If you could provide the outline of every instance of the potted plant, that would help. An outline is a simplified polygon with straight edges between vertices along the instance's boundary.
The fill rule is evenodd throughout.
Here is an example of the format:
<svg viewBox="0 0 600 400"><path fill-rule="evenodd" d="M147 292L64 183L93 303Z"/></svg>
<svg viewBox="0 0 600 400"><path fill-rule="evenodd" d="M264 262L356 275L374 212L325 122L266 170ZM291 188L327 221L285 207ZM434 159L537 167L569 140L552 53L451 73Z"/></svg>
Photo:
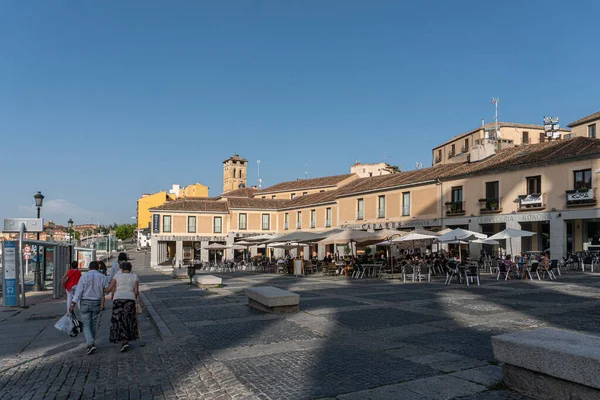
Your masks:
<svg viewBox="0 0 600 400"><path fill-rule="evenodd" d="M453 202L449 201L448 201L444 203L446 204L444 205L449 206L453 204Z"/></svg>
<svg viewBox="0 0 600 400"><path fill-rule="evenodd" d="M488 200L485 198L480 198L478 201L481 203L485 202Z"/></svg>
<svg viewBox="0 0 600 400"><path fill-rule="evenodd" d="M585 186L580 186L578 189L579 192L587 192L589 189Z"/></svg>
<svg viewBox="0 0 600 400"><path fill-rule="evenodd" d="M523 199L527 198L528 195L524 194L526 195L518 195L518 197L519 199Z"/></svg>
<svg viewBox="0 0 600 400"><path fill-rule="evenodd" d="M489 204L489 209L492 210L496 210L497 208L497 202L495 201L490 201Z"/></svg>
<svg viewBox="0 0 600 400"><path fill-rule="evenodd" d="M459 211L459 204L457 203L452 203L451 208L451 212L453 213L457 213L455 212Z"/></svg>

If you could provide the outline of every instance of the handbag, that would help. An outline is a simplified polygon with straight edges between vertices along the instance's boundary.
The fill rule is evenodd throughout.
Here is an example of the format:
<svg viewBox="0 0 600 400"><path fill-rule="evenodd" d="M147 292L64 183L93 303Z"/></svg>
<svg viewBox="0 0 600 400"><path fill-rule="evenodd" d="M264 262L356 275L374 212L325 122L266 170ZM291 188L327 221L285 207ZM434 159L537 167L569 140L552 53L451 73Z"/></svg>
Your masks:
<svg viewBox="0 0 600 400"><path fill-rule="evenodd" d="M71 321L72 327L69 333L70 337L76 337L81 331L82 333L83 327L82 322L78 320L74 312L71 312Z"/></svg>

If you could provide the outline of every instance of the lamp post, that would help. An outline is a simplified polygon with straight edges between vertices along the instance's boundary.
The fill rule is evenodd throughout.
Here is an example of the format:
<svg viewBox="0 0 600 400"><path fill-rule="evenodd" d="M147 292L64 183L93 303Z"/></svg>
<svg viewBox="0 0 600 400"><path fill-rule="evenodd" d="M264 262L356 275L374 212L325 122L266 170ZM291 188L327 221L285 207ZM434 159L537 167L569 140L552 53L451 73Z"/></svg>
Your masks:
<svg viewBox="0 0 600 400"><path fill-rule="evenodd" d="M71 219L69 219L67 223L68 224L69 238L69 244L72 244L72 240L73 230L72 231L73 225L73 220ZM73 250L70 246L69 249L69 267L70 269L70 265L73 260Z"/></svg>
<svg viewBox="0 0 600 400"><path fill-rule="evenodd" d="M36 249L36 269L35 274L34 285L31 291L39 291L43 290L43 286L41 273L40 266L40 246L37 242ZM44 194L43 196L39 190L34 196L35 203L37 210L37 218L40 218L41 207L43 206ZM39 243L40 238L40 234L39 231L36 236Z"/></svg>
<svg viewBox="0 0 600 400"><path fill-rule="evenodd" d="M68 222L69 240L70 245L72 242L72 231L73 223L72 219L69 219Z"/></svg>

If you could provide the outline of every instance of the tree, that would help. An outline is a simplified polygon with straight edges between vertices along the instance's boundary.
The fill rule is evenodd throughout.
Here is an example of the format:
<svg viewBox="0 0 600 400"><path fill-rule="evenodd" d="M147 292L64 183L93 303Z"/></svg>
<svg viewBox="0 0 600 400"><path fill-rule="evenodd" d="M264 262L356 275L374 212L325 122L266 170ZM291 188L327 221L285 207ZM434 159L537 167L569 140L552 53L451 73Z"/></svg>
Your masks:
<svg viewBox="0 0 600 400"><path fill-rule="evenodd" d="M118 226L115 231L116 237L119 239L124 240L132 238L136 228L135 224L124 224Z"/></svg>

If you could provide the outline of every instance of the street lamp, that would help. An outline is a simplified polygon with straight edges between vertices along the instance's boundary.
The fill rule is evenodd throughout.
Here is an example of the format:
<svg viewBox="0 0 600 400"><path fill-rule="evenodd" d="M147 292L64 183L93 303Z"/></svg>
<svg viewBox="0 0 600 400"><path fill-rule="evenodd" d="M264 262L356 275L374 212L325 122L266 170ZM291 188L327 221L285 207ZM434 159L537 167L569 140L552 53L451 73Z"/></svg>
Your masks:
<svg viewBox="0 0 600 400"><path fill-rule="evenodd" d="M69 238L69 242L71 245L72 241L72 234L73 220L71 219L68 220Z"/></svg>
<svg viewBox="0 0 600 400"><path fill-rule="evenodd" d="M43 287L41 272L40 265L40 247L38 242L36 248L36 265L35 280L34 285L32 289L34 291L41 291ZM35 201L35 205L37 209L37 218L40 218L41 207L43 206L44 194L43 196L39 190L33 197ZM39 243L40 238L40 234L39 231L36 236Z"/></svg>

